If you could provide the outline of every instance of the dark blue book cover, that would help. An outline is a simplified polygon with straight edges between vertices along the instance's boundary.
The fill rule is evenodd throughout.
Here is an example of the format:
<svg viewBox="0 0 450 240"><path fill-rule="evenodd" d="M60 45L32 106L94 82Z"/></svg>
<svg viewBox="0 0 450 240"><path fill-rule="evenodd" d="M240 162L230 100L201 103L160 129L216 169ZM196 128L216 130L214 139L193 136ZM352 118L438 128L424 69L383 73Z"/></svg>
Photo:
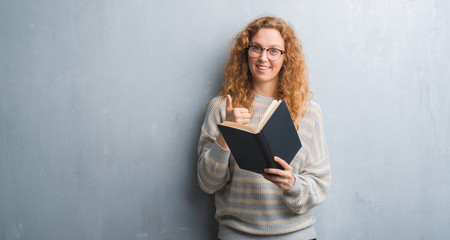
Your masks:
<svg viewBox="0 0 450 240"><path fill-rule="evenodd" d="M239 167L256 173L262 173L265 168L277 168L282 169L280 165L273 160L275 156L279 157L289 164L302 146L298 135L286 104L283 99L259 132L252 131L248 126L244 127L238 123L227 124L227 122L218 125L219 129L228 145Z"/></svg>

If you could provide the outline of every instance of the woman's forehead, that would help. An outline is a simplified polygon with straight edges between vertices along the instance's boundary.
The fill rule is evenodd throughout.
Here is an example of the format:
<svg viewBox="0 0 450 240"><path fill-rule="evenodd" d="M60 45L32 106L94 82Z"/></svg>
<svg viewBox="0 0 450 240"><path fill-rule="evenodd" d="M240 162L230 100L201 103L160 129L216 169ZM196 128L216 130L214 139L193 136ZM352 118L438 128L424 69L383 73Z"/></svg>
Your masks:
<svg viewBox="0 0 450 240"><path fill-rule="evenodd" d="M277 29L269 28L262 28L250 39L250 43L252 44L256 44L265 47L277 47L281 48L284 47L284 40L280 33Z"/></svg>

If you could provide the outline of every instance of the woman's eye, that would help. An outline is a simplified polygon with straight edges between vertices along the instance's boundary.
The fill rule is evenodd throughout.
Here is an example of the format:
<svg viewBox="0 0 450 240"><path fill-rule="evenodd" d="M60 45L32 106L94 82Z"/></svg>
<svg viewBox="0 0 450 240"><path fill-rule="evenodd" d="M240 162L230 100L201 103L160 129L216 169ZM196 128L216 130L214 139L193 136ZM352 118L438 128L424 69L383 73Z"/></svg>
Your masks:
<svg viewBox="0 0 450 240"><path fill-rule="evenodd" d="M262 51L261 47L259 47L255 46L254 48L253 46L253 50L257 52L258 52Z"/></svg>
<svg viewBox="0 0 450 240"><path fill-rule="evenodd" d="M271 54L277 54L278 52L278 50L276 49L270 49L267 51Z"/></svg>

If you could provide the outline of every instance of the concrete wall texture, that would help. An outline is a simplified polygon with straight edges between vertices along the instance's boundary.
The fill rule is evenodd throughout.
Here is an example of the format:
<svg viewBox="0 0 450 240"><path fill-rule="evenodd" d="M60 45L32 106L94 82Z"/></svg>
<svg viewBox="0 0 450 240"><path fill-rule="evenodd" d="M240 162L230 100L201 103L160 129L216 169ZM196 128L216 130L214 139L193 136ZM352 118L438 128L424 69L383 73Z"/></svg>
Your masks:
<svg viewBox="0 0 450 240"><path fill-rule="evenodd" d="M450 2L446 0L357 0L216 1L204 0L188 1L176 0L162 1L0 0L0 239L137 239L216 239L217 223L214 219L214 198L199 189L196 177L196 149L204 106L219 90L231 40L252 19L265 15L279 16L292 24L303 43L314 99L322 106L333 177L327 201L316 209L318 239L450 239L450 54Z"/></svg>

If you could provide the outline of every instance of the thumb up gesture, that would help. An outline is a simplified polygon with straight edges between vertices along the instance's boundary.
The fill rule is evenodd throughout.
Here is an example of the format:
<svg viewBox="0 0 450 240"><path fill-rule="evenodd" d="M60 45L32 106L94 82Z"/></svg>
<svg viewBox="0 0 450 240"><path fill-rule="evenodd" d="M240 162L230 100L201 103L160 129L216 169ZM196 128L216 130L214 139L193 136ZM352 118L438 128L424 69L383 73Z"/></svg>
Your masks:
<svg viewBox="0 0 450 240"><path fill-rule="evenodd" d="M226 121L230 121L242 124L247 125L250 123L251 115L248 109L246 108L233 108L232 101L232 97L229 95L227 95L226 110Z"/></svg>
<svg viewBox="0 0 450 240"><path fill-rule="evenodd" d="M250 123L251 114L250 114L248 109L244 108L233 108L232 101L232 97L229 95L227 95L226 108L226 116L225 120L247 125ZM225 140L220 132L216 140L219 145L224 149L229 149L229 148Z"/></svg>

